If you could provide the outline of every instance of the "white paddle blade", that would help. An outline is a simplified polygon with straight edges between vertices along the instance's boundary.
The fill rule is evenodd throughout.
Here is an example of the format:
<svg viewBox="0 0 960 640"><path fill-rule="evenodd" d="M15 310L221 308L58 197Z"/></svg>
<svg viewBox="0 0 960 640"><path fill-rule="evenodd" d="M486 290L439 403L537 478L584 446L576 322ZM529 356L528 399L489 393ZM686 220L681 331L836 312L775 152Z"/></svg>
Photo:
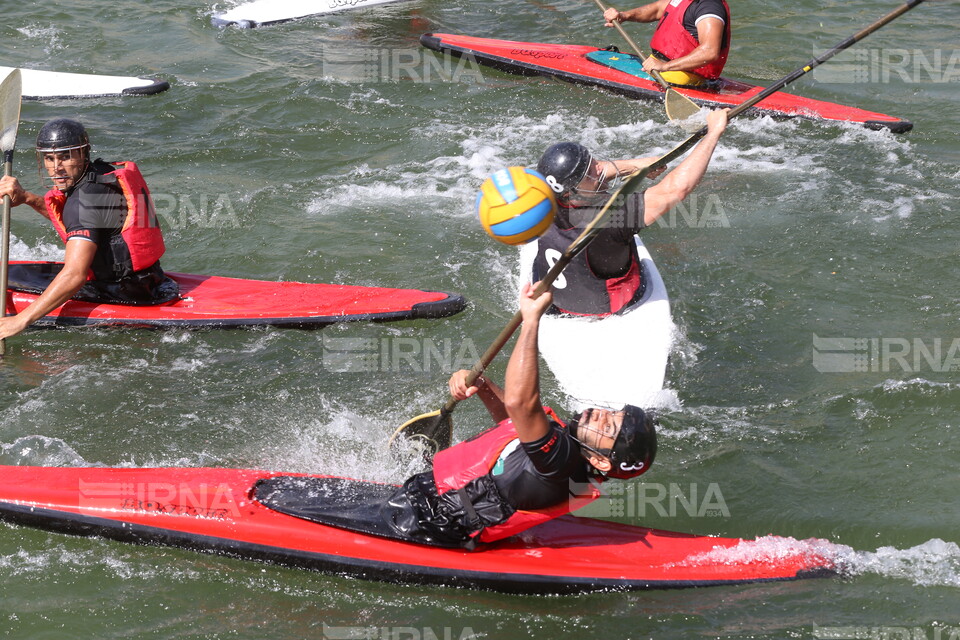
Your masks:
<svg viewBox="0 0 960 640"><path fill-rule="evenodd" d="M7 153L13 151L15 146L20 114L22 90L21 74L19 69L13 69L0 85L0 151Z"/></svg>

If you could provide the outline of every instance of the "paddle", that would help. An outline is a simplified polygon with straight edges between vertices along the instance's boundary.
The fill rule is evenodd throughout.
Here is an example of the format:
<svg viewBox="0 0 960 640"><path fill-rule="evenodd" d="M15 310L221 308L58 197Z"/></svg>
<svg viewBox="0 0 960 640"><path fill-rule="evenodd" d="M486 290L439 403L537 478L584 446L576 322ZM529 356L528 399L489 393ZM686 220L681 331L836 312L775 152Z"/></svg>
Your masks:
<svg viewBox="0 0 960 640"><path fill-rule="evenodd" d="M534 297L538 296L550 286L566 265L590 243L602 228L611 207L619 198L636 190L643 179L653 171L662 167L688 150L708 132L705 125L673 149L648 165L631 174L611 196L603 208L557 261L535 290ZM919 4L925 0L910 0L871 25L836 45L831 49L734 108L728 114L729 119L735 117L803 75ZM400 434L413 439L419 439L436 451L448 447L452 437L452 424L450 415L459 402L452 396L440 410L418 416L400 426L389 440L392 447ZM467 386L471 386L509 339L521 322L519 310L472 369L466 380Z"/></svg>
<svg viewBox="0 0 960 640"><path fill-rule="evenodd" d="M3 154L4 176L10 176L12 172L12 162L19 122L22 92L20 69L14 69L0 85L0 150ZM11 212L11 202L9 196L4 196L2 208L2 240L0 240L0 290L3 296L2 317L6 317L8 296L7 292ZM5 356L5 340L0 339L0 357Z"/></svg>
<svg viewBox="0 0 960 640"><path fill-rule="evenodd" d="M661 86L665 91L665 109L669 120L684 120L699 112L700 107L691 100L674 89L662 76L659 71L651 70L650 74ZM613 25L634 51L637 56L642 60L647 57L617 21L613 21ZM601 0L594 0L603 13L607 8Z"/></svg>

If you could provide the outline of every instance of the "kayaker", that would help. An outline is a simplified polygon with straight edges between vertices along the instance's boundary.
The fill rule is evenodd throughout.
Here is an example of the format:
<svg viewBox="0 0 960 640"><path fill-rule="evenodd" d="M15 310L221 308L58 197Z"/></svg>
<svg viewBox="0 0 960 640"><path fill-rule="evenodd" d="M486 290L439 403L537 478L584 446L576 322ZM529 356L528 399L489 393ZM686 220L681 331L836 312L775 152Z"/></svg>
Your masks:
<svg viewBox="0 0 960 640"><path fill-rule="evenodd" d="M482 376L471 387L466 386L467 371L457 371L449 380L450 393L459 400L478 395L497 425L473 438L435 454L432 470L411 477L379 510L388 535L423 544L472 548L476 543L501 539L573 510L599 496L598 485L607 478L630 479L648 471L656 454L656 434L652 415L630 405L621 410L589 409L563 424L556 414L543 406L539 388L538 335L540 318L553 299L549 292L533 299L533 286L527 284L520 295L520 309L523 319L518 340L507 366L504 389Z"/></svg>
<svg viewBox="0 0 960 640"><path fill-rule="evenodd" d="M612 27L614 22L620 23L629 21L645 23L659 21L650 43L652 55L643 62L644 71L659 71L666 81L678 85L700 85L719 78L728 56L731 37L730 11L726 0L657 0L640 7L623 12L611 7L604 12L605 26Z"/></svg>
<svg viewBox="0 0 960 640"><path fill-rule="evenodd" d="M712 111L707 117L708 132L684 160L656 184L642 192L629 194L611 213L606 225L586 248L571 261L554 284L555 310L575 315L602 316L620 311L643 295L643 281L635 246L634 235L657 220L690 194L704 175L717 143L727 124L727 109ZM595 217L617 187L621 178L651 163L655 158L610 161L597 159L586 147L576 143L564 142L550 146L540 160L536 168L557 193L558 208L553 224L539 239L533 266L533 280L541 280L566 249Z"/></svg>
<svg viewBox="0 0 960 640"><path fill-rule="evenodd" d="M50 179L54 186L43 196L26 191L15 177L9 176L0 179L0 196L9 195L12 207L26 204L51 221L66 246L63 268L48 282L24 284L23 289L35 288L43 293L31 305L17 315L0 319L0 338L14 336L71 298L89 301L128 304L160 304L178 297L178 285L163 273L158 260L164 251L164 243L147 186L135 163L107 163L100 159L91 160L89 137L82 123L60 117L44 124L38 135L36 149L41 182ZM12 267L10 273L11 286L17 286L17 271Z"/></svg>

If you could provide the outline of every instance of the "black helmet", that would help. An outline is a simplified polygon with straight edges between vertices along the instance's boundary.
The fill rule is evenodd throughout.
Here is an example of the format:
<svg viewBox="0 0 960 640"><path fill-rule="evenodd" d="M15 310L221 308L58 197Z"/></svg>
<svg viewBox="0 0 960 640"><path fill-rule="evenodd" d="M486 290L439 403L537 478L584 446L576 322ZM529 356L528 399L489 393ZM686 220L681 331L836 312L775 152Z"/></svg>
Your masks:
<svg viewBox="0 0 960 640"><path fill-rule="evenodd" d="M547 182L556 193L561 196L568 193L579 184L586 174L592 161L592 154L587 148L579 144L571 142L562 142L550 146L539 160L536 170L544 176Z"/></svg>
<svg viewBox="0 0 960 640"><path fill-rule="evenodd" d="M58 118L45 123L38 134L36 146L38 152L46 152L84 148L89 146L89 138L85 129L82 124L74 120L63 118Z"/></svg>
<svg viewBox="0 0 960 640"><path fill-rule="evenodd" d="M626 405L623 410L624 414L622 425L612 448L607 456L612 464L611 470L606 474L610 477L624 479L636 477L646 472L653 463L656 453L656 437L655 420L653 414L631 405Z"/></svg>

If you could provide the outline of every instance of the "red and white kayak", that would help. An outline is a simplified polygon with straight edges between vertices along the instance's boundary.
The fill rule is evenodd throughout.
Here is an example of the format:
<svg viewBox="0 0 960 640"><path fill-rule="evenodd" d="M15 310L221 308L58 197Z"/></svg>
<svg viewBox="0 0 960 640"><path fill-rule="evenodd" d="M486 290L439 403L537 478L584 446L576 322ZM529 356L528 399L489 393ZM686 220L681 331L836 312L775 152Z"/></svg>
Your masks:
<svg viewBox="0 0 960 640"><path fill-rule="evenodd" d="M61 468L5 466L0 467L0 519L12 523L81 536L98 536L131 543L172 546L374 580L487 589L515 593L543 594L704 586L785 580L833 575L833 563L822 550L827 543L769 536L752 541L669 532L570 515L530 529L519 535L471 551L424 546L378 537L317 523L270 509L254 498L257 481L284 475L312 478L331 478L250 470L199 468Z"/></svg>
<svg viewBox="0 0 960 640"><path fill-rule="evenodd" d="M462 311L466 303L462 296L443 292L345 285L263 281L167 272L168 276L179 283L181 298L159 305L139 306L69 301L37 322L35 326L118 326L184 328L225 328L266 326L300 328L316 328L335 323L358 321L390 321L447 317ZM39 294L8 289L8 314L19 313L37 298ZM19 261L11 261L11 274L19 264L40 270L47 266L57 267L62 263Z"/></svg>
<svg viewBox="0 0 960 640"><path fill-rule="evenodd" d="M639 68L639 59L629 54L606 50L591 46L536 43L501 40L446 34L427 33L420 37L422 46L441 52L466 58L502 71L524 75L542 75L581 84L597 86L633 98L663 101L664 91L657 82L641 71L638 75L621 69ZM804 118L854 122L873 129L888 129L896 133L908 132L913 126L910 121L884 114L824 101L806 98L782 92L776 92L744 113L750 115L766 115L778 118ZM737 106L761 92L765 88L721 77L717 89L676 88L680 93L699 105L712 108Z"/></svg>

